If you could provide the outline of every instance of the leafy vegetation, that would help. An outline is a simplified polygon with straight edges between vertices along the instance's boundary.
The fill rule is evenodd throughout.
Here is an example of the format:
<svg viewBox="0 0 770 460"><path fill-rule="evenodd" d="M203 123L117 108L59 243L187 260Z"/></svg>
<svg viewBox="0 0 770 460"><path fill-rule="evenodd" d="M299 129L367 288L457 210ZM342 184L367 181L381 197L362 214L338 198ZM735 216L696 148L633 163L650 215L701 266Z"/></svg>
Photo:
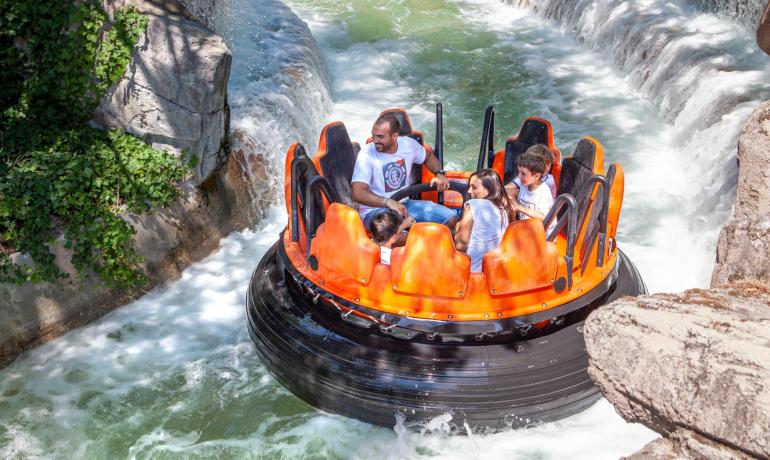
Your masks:
<svg viewBox="0 0 770 460"><path fill-rule="evenodd" d="M105 132L86 126L96 106L109 87L120 79L129 61L134 45L147 27L147 19L131 6L118 10L112 23L97 0L39 0L32 2L0 0L0 105L0 274L0 281L23 282L51 281L63 276L56 266L50 248L61 237L65 247L74 249L73 264L79 271L93 271L112 285L125 286L141 284L145 281L135 265L141 260L130 245L133 229L118 215L124 211L139 212L168 204L177 194L175 183L184 177L185 170L171 154L153 149L140 140L119 131ZM13 264L9 255L15 252L27 254L33 260L33 264Z"/></svg>

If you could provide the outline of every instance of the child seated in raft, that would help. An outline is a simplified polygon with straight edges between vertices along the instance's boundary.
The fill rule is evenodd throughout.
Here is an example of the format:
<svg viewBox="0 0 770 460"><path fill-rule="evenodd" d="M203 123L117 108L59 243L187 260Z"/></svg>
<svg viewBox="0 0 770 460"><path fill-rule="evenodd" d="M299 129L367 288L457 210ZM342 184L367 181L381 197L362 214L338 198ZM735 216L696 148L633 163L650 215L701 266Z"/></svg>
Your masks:
<svg viewBox="0 0 770 460"><path fill-rule="evenodd" d="M537 218L543 220L554 203L554 199L548 187L541 179L545 171L546 165L543 156L529 150L520 156L517 163L518 171L518 177L522 185L517 195L517 199L513 204L513 208L518 214L519 219ZM554 227L556 223L554 220L549 230Z"/></svg>
<svg viewBox="0 0 770 460"><path fill-rule="evenodd" d="M551 192L553 199L556 199L556 187L553 175L550 173L555 160L555 156L551 149L547 146L542 144L537 144L528 148L526 152L531 152L539 155L543 157L545 161L545 171L541 180L541 181L547 185ZM522 187L521 180L518 175L510 183L506 185L506 190L512 201L516 201L519 191Z"/></svg>
<svg viewBox="0 0 770 460"><path fill-rule="evenodd" d="M372 236L372 240L380 246L381 256L380 263L390 265L390 258L392 248L398 239L400 233L408 228L415 222L413 218L407 217L402 221L401 215L396 210L388 209L387 211L377 214L370 220L368 229Z"/></svg>
<svg viewBox="0 0 770 460"><path fill-rule="evenodd" d="M511 203L506 193L499 175L492 169L485 169L473 173L469 179L468 194L470 198L464 205L463 214L455 229L455 248L459 251L467 253L471 259L471 272L482 272L482 260L485 253L496 248L500 242L509 222L514 216Z"/></svg>

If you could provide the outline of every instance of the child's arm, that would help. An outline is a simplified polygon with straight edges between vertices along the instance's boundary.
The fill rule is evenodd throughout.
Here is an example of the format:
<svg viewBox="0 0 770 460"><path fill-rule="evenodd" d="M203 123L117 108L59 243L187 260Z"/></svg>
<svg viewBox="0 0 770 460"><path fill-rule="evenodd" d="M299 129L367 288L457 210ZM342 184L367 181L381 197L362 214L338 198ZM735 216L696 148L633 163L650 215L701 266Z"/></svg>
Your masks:
<svg viewBox="0 0 770 460"><path fill-rule="evenodd" d="M472 213L470 209L470 205L466 204L464 208L462 216L456 227L456 231L454 236L455 248L459 251L466 252L470 238L473 225Z"/></svg>
<svg viewBox="0 0 770 460"><path fill-rule="evenodd" d="M542 220L545 218L545 214L536 209L530 209L522 206L516 201L513 205L514 211L519 212L526 215L531 218L536 218Z"/></svg>
<svg viewBox="0 0 770 460"><path fill-rule="evenodd" d="M416 221L413 217L409 216L405 217L407 218L404 218L398 229L398 233L402 232L410 228Z"/></svg>
<svg viewBox="0 0 770 460"><path fill-rule="evenodd" d="M519 187L517 186L515 182L512 182L506 185L505 186L505 190L511 202L516 202L518 198L519 191Z"/></svg>

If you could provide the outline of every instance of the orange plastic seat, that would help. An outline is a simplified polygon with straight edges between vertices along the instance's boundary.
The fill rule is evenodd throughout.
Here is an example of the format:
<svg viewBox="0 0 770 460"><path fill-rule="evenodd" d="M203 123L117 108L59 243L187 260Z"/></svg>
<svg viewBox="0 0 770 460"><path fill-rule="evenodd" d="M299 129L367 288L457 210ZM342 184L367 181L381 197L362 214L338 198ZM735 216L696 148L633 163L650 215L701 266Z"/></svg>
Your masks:
<svg viewBox="0 0 770 460"><path fill-rule="evenodd" d="M380 247L368 238L363 224L357 211L340 203L332 203L327 210L324 223L320 225L311 243L311 254L317 258L319 269L325 269L356 280L360 284L365 285L369 283L373 269L380 261Z"/></svg>
<svg viewBox="0 0 770 460"><path fill-rule="evenodd" d="M463 253L456 251L450 230L446 226L433 223L417 223L411 228L405 247L393 249L391 256L391 271L394 291L406 294L459 298L464 297L470 275L470 257Z"/></svg>
<svg viewBox="0 0 770 460"><path fill-rule="evenodd" d="M549 286L553 284L558 265L558 251L555 244L547 241L542 221L537 219L528 219L514 222L509 225L498 248L483 255L482 270L486 277L491 295L503 295L533 290Z"/></svg>

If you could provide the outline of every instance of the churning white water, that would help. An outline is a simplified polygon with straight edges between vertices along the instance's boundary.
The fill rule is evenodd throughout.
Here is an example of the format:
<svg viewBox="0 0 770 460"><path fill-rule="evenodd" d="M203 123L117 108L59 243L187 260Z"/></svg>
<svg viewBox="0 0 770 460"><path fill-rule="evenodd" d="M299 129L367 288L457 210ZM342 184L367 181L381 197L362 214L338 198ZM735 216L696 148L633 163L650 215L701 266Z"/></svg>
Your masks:
<svg viewBox="0 0 770 460"><path fill-rule="evenodd" d="M707 285L715 256L715 242L720 229L732 211L737 171L736 152L738 133L753 109L760 101L770 98L770 59L755 45L753 29L762 7L758 1L693 0L689 2L672 0L604 1L568 0L532 0L531 7L586 47L599 53L649 105L666 125L663 131L645 128L646 146L634 155L634 160L647 164L637 176L632 169L624 208L654 205L645 233L651 238L625 238L652 290L677 290L687 287ZM670 201L667 210L653 204L661 201ZM733 17L739 22L720 19L725 15ZM636 149L633 141L628 147Z"/></svg>
<svg viewBox="0 0 770 460"><path fill-rule="evenodd" d="M716 234L729 215L735 184L735 144L739 130L753 106L767 94L768 66L751 44L752 32L726 11L678 1L634 0L533 0L534 10L517 10L495 0L388 0L384 1L294 0L290 3L311 28L276 0L229 0L228 9L219 16L235 57L229 91L233 127L248 131L271 153L277 169L289 144L297 139L313 150L322 124L337 119L345 121L354 140L363 141L377 112L392 105L408 108L415 125L433 137L433 103L444 102L447 166L467 168L475 164L484 107L494 102L498 109L498 141L515 132L526 115L543 115L555 124L557 145L568 155L581 136L594 135L605 145L607 162L620 162L626 170L626 198L621 219L620 245L630 254L654 292L706 285L713 261ZM279 202L256 229L230 235L214 255L186 270L178 281L61 338L28 353L0 373L0 458L417 458L612 459L632 453L657 435L640 426L625 424L604 399L579 415L559 422L491 435L448 436L449 415L430 420L415 433L399 425L390 430L323 413L303 404L271 378L259 361L247 333L243 303L250 273L286 222Z"/></svg>

